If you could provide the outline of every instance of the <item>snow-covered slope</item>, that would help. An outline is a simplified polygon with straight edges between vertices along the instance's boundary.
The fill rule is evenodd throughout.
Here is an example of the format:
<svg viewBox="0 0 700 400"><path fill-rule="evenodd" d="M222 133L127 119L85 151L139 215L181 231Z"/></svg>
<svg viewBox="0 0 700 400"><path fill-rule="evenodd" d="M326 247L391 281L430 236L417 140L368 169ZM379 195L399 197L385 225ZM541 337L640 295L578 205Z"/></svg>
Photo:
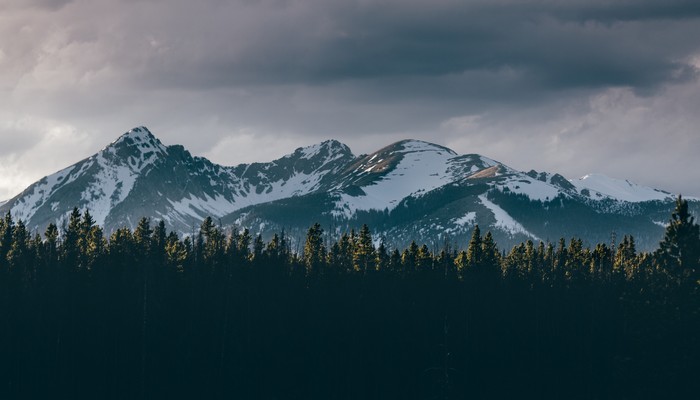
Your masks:
<svg viewBox="0 0 700 400"><path fill-rule="evenodd" d="M667 192L639 185L626 180L611 178L601 174L589 174L580 178L570 180L580 194L595 199L600 199L607 198L621 201L632 202L641 202L657 200L670 200L675 197Z"/></svg>
<svg viewBox="0 0 700 400"><path fill-rule="evenodd" d="M430 190L443 185L450 181L448 170L450 159L457 155L453 151L430 143L413 140L406 140L380 150L355 164L350 172L348 179L337 186L339 188L353 184L358 190L347 193L342 193L338 202L338 209L347 216L351 216L358 210L377 209L375 210L393 209L401 200L410 195L417 195L423 191Z"/></svg>
<svg viewBox="0 0 700 400"><path fill-rule="evenodd" d="M46 177L32 185L21 194L8 202L15 217L29 222L36 217L60 215L67 213L76 206L90 210L97 224L104 225L107 215L130 194L137 179L147 173L157 161L166 154L166 147L144 127L137 127L126 133L96 154L56 173Z"/></svg>

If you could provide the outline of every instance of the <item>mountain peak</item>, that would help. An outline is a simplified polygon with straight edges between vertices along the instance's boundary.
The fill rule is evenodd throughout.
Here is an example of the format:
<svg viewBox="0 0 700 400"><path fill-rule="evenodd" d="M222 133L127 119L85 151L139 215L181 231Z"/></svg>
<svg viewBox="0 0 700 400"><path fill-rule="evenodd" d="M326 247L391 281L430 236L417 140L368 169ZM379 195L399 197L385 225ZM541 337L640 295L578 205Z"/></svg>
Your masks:
<svg viewBox="0 0 700 400"><path fill-rule="evenodd" d="M339 156L347 155L352 156L352 152L348 146L336 140L330 139L332 140L326 140L320 143L304 147L300 147L295 150L294 155L304 159L312 159L320 156L330 158L335 158Z"/></svg>
<svg viewBox="0 0 700 400"><path fill-rule="evenodd" d="M145 126L138 126L126 132L120 136L103 150L112 149L116 149L118 150L124 148L134 148L139 149L141 153L146 153L150 151L160 152L165 151L165 146L161 143L159 139L154 136Z"/></svg>
<svg viewBox="0 0 700 400"><path fill-rule="evenodd" d="M140 142L145 140L147 141L158 140L150 131L147 127L143 126L138 126L124 133L117 138L112 144L116 144L120 142L128 140Z"/></svg>
<svg viewBox="0 0 700 400"><path fill-rule="evenodd" d="M432 151L445 152L455 156L458 154L450 149L446 147L433 143L421 140L415 139L405 139L394 143L386 147L386 149L391 149L395 151L402 150L402 152L413 152Z"/></svg>

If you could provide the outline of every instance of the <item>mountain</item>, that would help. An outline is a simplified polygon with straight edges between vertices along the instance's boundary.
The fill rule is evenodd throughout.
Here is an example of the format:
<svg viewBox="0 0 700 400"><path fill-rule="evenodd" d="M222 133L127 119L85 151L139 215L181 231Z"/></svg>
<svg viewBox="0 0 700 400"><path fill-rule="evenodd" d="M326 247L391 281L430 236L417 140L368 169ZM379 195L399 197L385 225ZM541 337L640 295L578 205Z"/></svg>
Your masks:
<svg viewBox="0 0 700 400"><path fill-rule="evenodd" d="M297 149L292 153L272 162L222 166L192 155L181 145L166 146L145 127L137 127L127 132L94 155L40 180L0 206L0 212L10 211L16 219L21 219L32 229L42 231L51 221L63 225L72 208L88 209L96 220L108 233L122 226L133 227L142 216L164 221L169 229L189 235L207 215L227 226L247 227L266 236L283 229L300 243L309 225L319 221L331 235L338 235L366 223L372 228L376 238L402 247L413 239L440 247L446 242L463 247L476 224L484 230L491 230L503 247L525 240L557 241L560 237L580 236L590 243L610 242L612 233L634 235L640 248L653 248L659 241L675 199L672 194L594 173L571 181L556 173L515 170L497 161L475 154L460 155L445 147L419 140L403 140L368 155L355 156L347 146L335 140ZM700 202L693 200L691 205L697 214Z"/></svg>

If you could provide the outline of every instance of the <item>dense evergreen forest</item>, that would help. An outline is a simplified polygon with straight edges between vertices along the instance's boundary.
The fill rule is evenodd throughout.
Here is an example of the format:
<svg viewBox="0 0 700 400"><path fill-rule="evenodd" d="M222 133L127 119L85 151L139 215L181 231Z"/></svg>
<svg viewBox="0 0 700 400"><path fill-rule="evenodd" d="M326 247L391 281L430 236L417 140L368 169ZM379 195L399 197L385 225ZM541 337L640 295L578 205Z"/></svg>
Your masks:
<svg viewBox="0 0 700 400"><path fill-rule="evenodd" d="M107 238L88 213L74 210L64 230L51 224L43 235L33 235L9 214L0 223L0 399L54 398L127 399L131 398L344 399L552 398L589 399L687 398L697 396L700 366L700 232L680 196L662 242L654 253L637 253L632 236L586 249L576 237L554 243L523 243L508 250L498 248L491 235L475 228L471 240L459 248L432 249L416 243L399 250L376 244L366 225L331 242L317 223L309 229L303 248L295 252L282 232L267 242L245 230L224 231L207 218L193 238L182 238L143 218L135 230L119 229Z"/></svg>

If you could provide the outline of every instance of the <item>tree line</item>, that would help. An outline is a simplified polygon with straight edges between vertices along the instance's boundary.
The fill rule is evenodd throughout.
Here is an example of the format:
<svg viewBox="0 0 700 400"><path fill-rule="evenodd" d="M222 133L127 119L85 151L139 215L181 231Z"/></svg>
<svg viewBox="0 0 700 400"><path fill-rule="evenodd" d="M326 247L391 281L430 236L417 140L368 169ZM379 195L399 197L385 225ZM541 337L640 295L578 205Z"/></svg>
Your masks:
<svg viewBox="0 0 700 400"><path fill-rule="evenodd" d="M309 227L302 251L295 252L283 231L267 241L245 229L224 230L207 217L194 236L182 238L144 217L134 229L121 228L107 238L88 212L74 209L64 230L51 223L43 235L31 235L27 227L8 213L0 222L0 398L41 398L58 395L70 398L268 398L272 399L443 398L490 398L534 396L541 398L637 398L680 397L697 391L700 349L700 230L680 196L658 249L652 253L638 252L630 235L615 243L585 247L579 238L549 243L527 241L505 251L477 226L462 251L446 243L440 250L412 242L406 249L391 249L374 239L366 225L331 242L318 223Z"/></svg>

